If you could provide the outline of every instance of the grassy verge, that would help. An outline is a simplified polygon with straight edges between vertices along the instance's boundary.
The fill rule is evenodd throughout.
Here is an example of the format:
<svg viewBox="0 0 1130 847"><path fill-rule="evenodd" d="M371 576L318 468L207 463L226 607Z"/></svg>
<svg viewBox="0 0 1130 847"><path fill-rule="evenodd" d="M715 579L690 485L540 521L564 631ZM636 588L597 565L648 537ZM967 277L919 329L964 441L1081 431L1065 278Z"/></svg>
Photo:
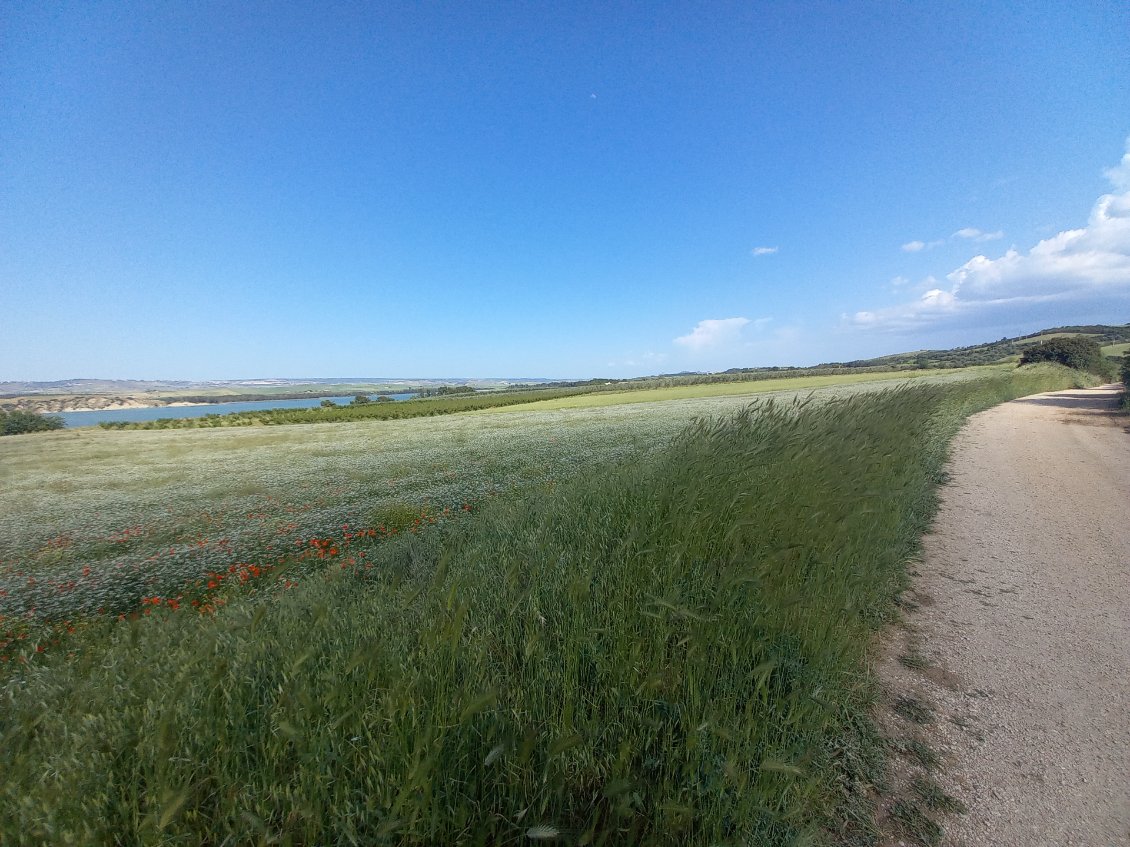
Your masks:
<svg viewBox="0 0 1130 847"><path fill-rule="evenodd" d="M207 614L166 610L122 624L91 619L70 649L4 671L0 736L7 757L0 797L0 838L6 843L495 844L553 840L579 844L797 844L849 836L863 795L868 682L860 671L870 633L888 618L909 557L930 517L947 442L967 414L1011 397L1072 384L1071 372L1045 366L951 384L925 384L831 399L824 404L772 403L688 428L669 448L644 460L581 474L554 490L530 489L420 534L406 533L364 549L369 567L311 569L287 587L241 593Z"/></svg>

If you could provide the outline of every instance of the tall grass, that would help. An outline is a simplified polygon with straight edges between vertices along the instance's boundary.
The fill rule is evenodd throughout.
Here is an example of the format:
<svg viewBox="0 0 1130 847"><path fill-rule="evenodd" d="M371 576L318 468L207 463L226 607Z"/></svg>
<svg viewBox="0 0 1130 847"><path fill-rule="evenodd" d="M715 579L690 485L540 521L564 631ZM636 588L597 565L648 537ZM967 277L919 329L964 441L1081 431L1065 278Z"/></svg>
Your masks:
<svg viewBox="0 0 1130 847"><path fill-rule="evenodd" d="M94 621L72 651L11 672L3 684L0 741L7 755L0 801L0 837L5 843L222 844L520 844L546 840L590 844L795 844L823 842L839 831L862 778L850 749L870 696L862 665L869 636L885 620L928 519L948 440L967 414L1010 397L1070 385L1071 372L1044 366L952 385L922 385L832 399L820 405L770 403L689 427L667 451L643 461L581 476L555 490L491 503L482 513L425 536L401 537L379 547L366 582L332 571L287 593L239 598L214 616L164 615L120 625Z"/></svg>

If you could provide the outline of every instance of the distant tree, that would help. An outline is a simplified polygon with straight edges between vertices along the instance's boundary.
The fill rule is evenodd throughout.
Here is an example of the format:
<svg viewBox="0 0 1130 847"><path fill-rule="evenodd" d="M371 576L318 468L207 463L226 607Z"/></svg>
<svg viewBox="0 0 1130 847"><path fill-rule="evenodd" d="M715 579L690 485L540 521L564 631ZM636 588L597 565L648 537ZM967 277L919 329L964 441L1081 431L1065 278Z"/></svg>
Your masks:
<svg viewBox="0 0 1130 847"><path fill-rule="evenodd" d="M1043 362L1051 362L1058 363L1077 370L1087 371L1108 378L1113 375L1111 367L1102 354L1100 345L1092 339L1082 336L1057 337L1034 345L1024 351L1020 361L1021 365Z"/></svg>
<svg viewBox="0 0 1130 847"><path fill-rule="evenodd" d="M423 397L437 397L453 395L470 394L477 393L475 387L468 385L442 385L434 388L425 388L418 392L418 396Z"/></svg>
<svg viewBox="0 0 1130 847"><path fill-rule="evenodd" d="M337 406L337 405L333 400L329 399L323 399L320 404L322 408L333 408Z"/></svg>
<svg viewBox="0 0 1130 847"><path fill-rule="evenodd" d="M351 400L350 405L363 405L372 402L369 396L365 394L359 393Z"/></svg>
<svg viewBox="0 0 1130 847"><path fill-rule="evenodd" d="M376 403L385 403L394 402L394 399L390 396L386 394L381 394L376 397Z"/></svg>
<svg viewBox="0 0 1130 847"><path fill-rule="evenodd" d="M56 415L43 415L33 412L16 410L10 412L0 409L0 435L10 435L62 429L65 425L63 419Z"/></svg>

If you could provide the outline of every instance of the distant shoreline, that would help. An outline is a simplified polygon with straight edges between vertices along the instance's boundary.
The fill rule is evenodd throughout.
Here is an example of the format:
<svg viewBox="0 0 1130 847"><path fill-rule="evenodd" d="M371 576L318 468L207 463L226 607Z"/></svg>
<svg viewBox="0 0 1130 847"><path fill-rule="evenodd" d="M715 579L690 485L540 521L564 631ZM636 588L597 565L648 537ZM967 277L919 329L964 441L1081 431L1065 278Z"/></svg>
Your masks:
<svg viewBox="0 0 1130 847"><path fill-rule="evenodd" d="M226 400L218 400L213 402L203 403L174 402L153 404L112 404L100 407L94 407L62 408L58 410L59 413L68 412L95 412L118 411L130 409L145 409L168 408L203 405L212 405L225 402L233 402Z"/></svg>
<svg viewBox="0 0 1130 847"><path fill-rule="evenodd" d="M158 398L116 397L101 395L81 395L73 398L43 397L32 395L0 399L0 407L8 411L28 411L43 414L52 414L76 412L103 412L144 409L178 408L248 402L299 400L314 400L322 398L344 396L341 390L322 392L291 392L267 395L253 394L219 396L214 398L193 397L186 399L172 399L165 401ZM357 391L352 393L369 395L403 393L404 389L389 389L381 391Z"/></svg>

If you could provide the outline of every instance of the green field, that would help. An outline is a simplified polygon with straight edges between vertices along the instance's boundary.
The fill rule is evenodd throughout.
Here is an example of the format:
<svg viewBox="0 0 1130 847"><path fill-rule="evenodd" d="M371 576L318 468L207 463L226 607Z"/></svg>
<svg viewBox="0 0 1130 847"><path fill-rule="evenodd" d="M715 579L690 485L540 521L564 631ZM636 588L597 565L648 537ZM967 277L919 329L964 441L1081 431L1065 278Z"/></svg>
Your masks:
<svg viewBox="0 0 1130 847"><path fill-rule="evenodd" d="M1027 346L1044 343L1049 340L1061 338L1075 337L1086 334L1077 332L1054 332L1037 335L1033 337L1017 339L1015 343L1019 346Z"/></svg>
<svg viewBox="0 0 1130 847"><path fill-rule="evenodd" d="M1104 356L1125 356L1130 350L1130 343L1118 343L1107 345L1102 347L1102 352Z"/></svg>
<svg viewBox="0 0 1130 847"><path fill-rule="evenodd" d="M1080 383L1073 372L1041 366L862 382L846 379L813 393L809 382L759 397L730 393L733 384L684 387L702 394L627 393L628 402L569 408L524 407L436 418L263 428L155 432L83 430L10 437L0 442L0 479L6 507L0 522L0 739L6 754L0 785L0 843L515 844L542 841L579 844L818 844L871 838L869 815L886 757L867 718L875 695L864 670L871 635L894 615L894 601L929 518L948 440L968 413L1010 397Z"/></svg>
<svg viewBox="0 0 1130 847"><path fill-rule="evenodd" d="M5 492L6 509L0 517L0 587L10 599L0 596L0 613L39 608L131 609L143 591L162 593L238 558L264 559L300 539L336 531L344 524L366 528L381 509L444 510L479 502L522 484L555 482L591 467L601 467L659 450L696 417L723 415L749 403L751 394L774 388L773 396L786 401L823 384L819 398L883 383L851 376L744 383L727 383L566 398L589 402L565 415L550 401L476 413L429 418L270 427L144 431L68 430L0 441L0 484ZM115 578L96 582L81 571L96 564ZM59 593L54 586L74 581L85 589ZM931 379L963 379L969 374L949 374ZM36 590L27 590L27 578L36 580ZM642 409L632 404L652 400Z"/></svg>
<svg viewBox="0 0 1130 847"><path fill-rule="evenodd" d="M967 379L976 374L1002 370L1002 366L986 366L975 368L968 368L942 375L932 371L871 373L792 377L767 380L715 383L618 392L614 391L591 393L542 401L498 410L509 413L528 411L575 409L632 404L725 397L739 398L778 392L806 392L835 387L863 386L891 381Z"/></svg>
<svg viewBox="0 0 1130 847"><path fill-rule="evenodd" d="M68 430L0 441L0 484L5 492L6 509L0 517L0 589L43 610L80 596L88 606L116 609L136 603L140 585L119 600L110 595L119 587L103 585L69 595L53 593L52 584L82 581L81 570L97 561L121 575L146 570L145 589L166 591L235 557L259 557L269 541L275 551L294 541L339 529L341 525L364 526L381 508L440 509L475 503L530 481L555 482L579 472L659 450L693 419L730 413L762 395L786 401L819 389L816 399L880 387L908 377L883 374L709 384L663 389L593 394L466 414L417 419L269 427L142 431ZM944 383L970 379L982 369L914 377ZM16 590L29 576L37 581L39 591ZM12 601L0 597L0 613L12 611Z"/></svg>

